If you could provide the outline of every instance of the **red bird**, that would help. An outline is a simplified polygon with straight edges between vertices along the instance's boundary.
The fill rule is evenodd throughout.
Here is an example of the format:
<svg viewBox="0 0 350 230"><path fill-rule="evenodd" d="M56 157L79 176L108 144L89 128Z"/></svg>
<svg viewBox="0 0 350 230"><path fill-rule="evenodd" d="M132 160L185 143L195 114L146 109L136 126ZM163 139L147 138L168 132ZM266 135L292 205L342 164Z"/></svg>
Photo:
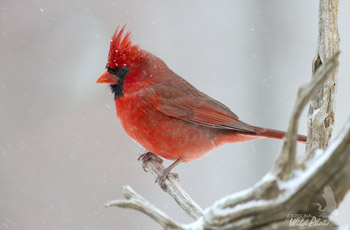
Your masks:
<svg viewBox="0 0 350 230"><path fill-rule="evenodd" d="M160 58L132 43L130 31L123 35L125 26L120 30L116 30L111 40L110 47L106 69L98 79L97 83L109 84L113 93L118 117L127 134L149 151L161 157L176 161L164 171L162 176L158 178L158 182L162 181L172 168L181 162L189 162L202 157L211 150L223 144L249 141L265 137L270 138L281 139L285 136L285 132L253 126L240 121L237 115L223 104L200 91L171 70ZM297 139L301 142L306 142L306 137L298 135ZM148 159L147 155L144 160Z"/></svg>

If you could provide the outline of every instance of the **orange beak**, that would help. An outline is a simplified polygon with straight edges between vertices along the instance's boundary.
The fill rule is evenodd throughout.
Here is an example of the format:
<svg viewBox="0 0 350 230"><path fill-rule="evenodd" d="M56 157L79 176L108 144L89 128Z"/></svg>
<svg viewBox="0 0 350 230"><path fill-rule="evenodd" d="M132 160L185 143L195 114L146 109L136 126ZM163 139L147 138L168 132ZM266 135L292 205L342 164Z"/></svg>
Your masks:
<svg viewBox="0 0 350 230"><path fill-rule="evenodd" d="M97 80L96 83L112 84L118 84L119 80L119 78L105 70Z"/></svg>

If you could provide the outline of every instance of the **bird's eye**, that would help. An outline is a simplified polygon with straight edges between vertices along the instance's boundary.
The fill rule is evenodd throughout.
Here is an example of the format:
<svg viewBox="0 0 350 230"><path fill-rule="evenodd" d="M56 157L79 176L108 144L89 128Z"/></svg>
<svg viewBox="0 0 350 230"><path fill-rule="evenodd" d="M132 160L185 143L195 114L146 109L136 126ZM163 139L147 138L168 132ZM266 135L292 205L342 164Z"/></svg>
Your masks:
<svg viewBox="0 0 350 230"><path fill-rule="evenodd" d="M117 75L118 77L123 78L124 78L127 73L129 72L129 68L127 67L120 67L122 68L118 68Z"/></svg>
<svg viewBox="0 0 350 230"><path fill-rule="evenodd" d="M129 69L130 68L124 67L119 68L119 71L118 71L120 75L126 75L128 73Z"/></svg>

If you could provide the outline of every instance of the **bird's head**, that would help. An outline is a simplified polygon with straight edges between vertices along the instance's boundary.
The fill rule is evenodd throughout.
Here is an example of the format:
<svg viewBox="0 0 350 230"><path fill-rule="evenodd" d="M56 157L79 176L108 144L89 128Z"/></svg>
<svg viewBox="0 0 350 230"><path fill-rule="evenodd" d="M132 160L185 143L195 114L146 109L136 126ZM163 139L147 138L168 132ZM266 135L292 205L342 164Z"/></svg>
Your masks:
<svg viewBox="0 0 350 230"><path fill-rule="evenodd" d="M127 76L131 68L140 63L140 59L143 55L143 51L137 45L132 43L131 38L131 33L129 30L124 36L124 32L126 25L125 25L119 30L119 25L116 30L111 40L110 44L110 48L107 62L106 69L96 81L98 83L102 83L111 85L112 90L115 94L116 98L122 95L122 92L124 80Z"/></svg>

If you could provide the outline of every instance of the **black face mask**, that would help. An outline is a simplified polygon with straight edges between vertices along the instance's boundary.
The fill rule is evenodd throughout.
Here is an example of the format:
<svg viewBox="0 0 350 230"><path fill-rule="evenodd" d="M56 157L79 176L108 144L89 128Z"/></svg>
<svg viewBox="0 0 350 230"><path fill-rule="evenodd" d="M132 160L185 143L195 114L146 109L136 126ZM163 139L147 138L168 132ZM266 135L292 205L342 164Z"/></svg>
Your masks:
<svg viewBox="0 0 350 230"><path fill-rule="evenodd" d="M112 74L119 78L120 79L118 83L119 84L110 85L111 89L114 94L114 98L118 98L123 95L123 88L124 80L126 76L129 71L129 68L127 67L119 67L111 69L112 68L107 67L107 71Z"/></svg>

